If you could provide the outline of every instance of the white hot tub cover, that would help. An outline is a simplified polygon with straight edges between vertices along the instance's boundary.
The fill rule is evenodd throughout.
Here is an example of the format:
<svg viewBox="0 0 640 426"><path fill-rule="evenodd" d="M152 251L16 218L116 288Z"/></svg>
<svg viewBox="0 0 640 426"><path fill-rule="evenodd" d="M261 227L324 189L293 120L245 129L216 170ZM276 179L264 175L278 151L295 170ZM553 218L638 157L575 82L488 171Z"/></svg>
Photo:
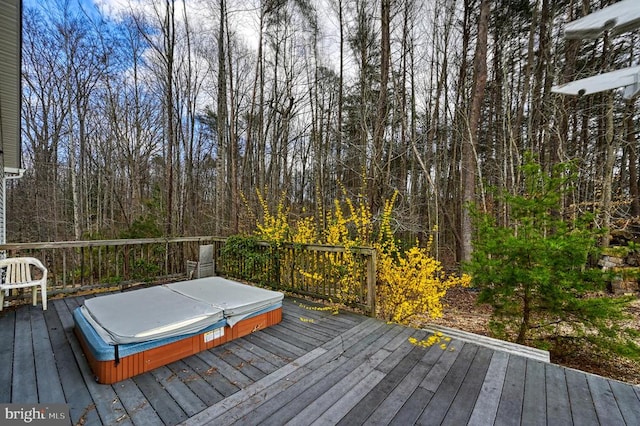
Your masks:
<svg viewBox="0 0 640 426"><path fill-rule="evenodd" d="M215 276L169 284L165 285L176 292L212 305L223 310L228 323L231 327L243 318L281 303L284 297L283 293L239 283Z"/></svg>
<svg viewBox="0 0 640 426"><path fill-rule="evenodd" d="M205 302L180 294L164 286L156 286L128 292L107 295L85 300L81 310L86 319L96 330L106 343L113 344L133 343L193 333L222 320L224 318L222 309Z"/></svg>

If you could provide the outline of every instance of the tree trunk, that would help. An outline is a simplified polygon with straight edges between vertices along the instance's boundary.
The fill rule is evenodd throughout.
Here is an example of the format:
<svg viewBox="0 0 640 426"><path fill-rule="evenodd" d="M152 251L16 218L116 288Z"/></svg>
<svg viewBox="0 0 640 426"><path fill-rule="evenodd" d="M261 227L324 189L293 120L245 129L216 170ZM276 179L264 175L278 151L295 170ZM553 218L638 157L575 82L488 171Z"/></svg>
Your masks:
<svg viewBox="0 0 640 426"><path fill-rule="evenodd" d="M624 121L628 154L629 162L629 191L631 199L631 209L630 213L631 217L636 217L640 216L640 194L638 178L638 162L636 146L637 148L637 140L634 126L635 106L635 100L629 100L626 104L625 116Z"/></svg>
<svg viewBox="0 0 640 426"><path fill-rule="evenodd" d="M489 0L482 0L480 7L480 13L478 21L478 35L474 61L474 89L468 125L468 139L463 143L462 156L462 168L461 173L463 190L462 197L462 221L461 225L462 249L462 261L471 261L473 229L470 207L475 203L476 195L475 191L476 183L476 154L478 142L479 124L487 77L486 63L488 22L490 9Z"/></svg>
<svg viewBox="0 0 640 426"><path fill-rule="evenodd" d="M613 93L606 93L605 133L604 137L605 141L605 159L601 202L602 214L602 227L607 230L610 230L611 224L611 207L612 195L613 173L615 162L616 145L614 136L613 101ZM602 239L601 243L602 247L608 247L612 235L608 232Z"/></svg>
<svg viewBox="0 0 640 426"><path fill-rule="evenodd" d="M216 174L216 218L215 231L219 235L226 226L227 212L226 184L227 174L227 166L226 162L227 156L227 88L226 83L227 79L226 70L225 41L225 15L226 11L225 0L220 0L219 4L220 10L220 17L218 39L218 60L217 101L217 140L218 144L217 149Z"/></svg>
<svg viewBox="0 0 640 426"><path fill-rule="evenodd" d="M383 166L382 161L384 150L384 140L389 108L387 100L387 93L389 77L390 51L390 6L391 0L381 0L381 53L380 76L380 91L378 99L376 120L374 125L373 142L373 152L372 163L370 172L371 176L370 182L371 186L369 193L370 195L371 211L375 214L378 210L382 202L383 180L382 182L383 172L382 174Z"/></svg>

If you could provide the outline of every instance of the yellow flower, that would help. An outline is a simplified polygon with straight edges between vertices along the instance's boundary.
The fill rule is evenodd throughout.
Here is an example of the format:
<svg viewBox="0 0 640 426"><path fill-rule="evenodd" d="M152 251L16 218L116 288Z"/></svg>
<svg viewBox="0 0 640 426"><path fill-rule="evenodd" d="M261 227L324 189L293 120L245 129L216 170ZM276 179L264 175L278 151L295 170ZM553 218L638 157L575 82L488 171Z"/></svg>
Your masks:
<svg viewBox="0 0 640 426"><path fill-rule="evenodd" d="M442 299L450 287L459 285L469 286L471 279L468 275L456 276L445 273L439 261L432 257L429 252L434 237L429 238L425 247L420 247L417 240L413 247L402 250L396 242L393 230L393 211L398 195L397 190L391 198L384 201L381 217L377 218L378 228L375 234L372 216L366 197L360 194L354 199L348 198L346 188L341 186L343 199L335 199L331 210L326 215L326 227L317 230L313 216L305 217L296 221L293 226L289 227L289 211L285 206L285 194L282 193L274 212L270 210L269 205L260 191L255 191L262 210L261 219L256 218L256 235L261 239L276 245L289 241L300 244L326 244L346 247L343 253L327 252L314 257L296 258L296 254L283 255L281 265L289 264L292 269L289 273L299 281L300 288L311 293L318 291L327 292L325 285L337 302L351 305L363 302L365 285L364 278L364 261L356 252L355 247L373 245L377 252L377 304L383 317L389 321L405 323L415 314L425 314L435 319L443 315ZM428 340L424 343L433 344L437 342ZM243 195L243 201L248 204Z"/></svg>

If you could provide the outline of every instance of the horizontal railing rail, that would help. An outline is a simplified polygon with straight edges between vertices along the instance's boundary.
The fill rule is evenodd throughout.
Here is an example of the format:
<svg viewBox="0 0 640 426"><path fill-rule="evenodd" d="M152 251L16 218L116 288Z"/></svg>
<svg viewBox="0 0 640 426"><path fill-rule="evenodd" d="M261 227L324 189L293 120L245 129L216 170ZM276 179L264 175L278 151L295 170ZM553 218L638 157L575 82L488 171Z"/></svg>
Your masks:
<svg viewBox="0 0 640 426"><path fill-rule="evenodd" d="M223 249L225 238L209 236L190 237L129 239L0 244L0 250L7 257L29 256L39 258L48 269L48 292L50 296L121 290L131 286L187 279L187 261L197 260L200 245L209 244L214 246L215 273L289 292L347 304L358 308L371 315L375 315L376 253L374 248L349 248L332 246L289 244L273 246L265 242L258 243L254 253L247 255L230 254ZM28 298L22 293L12 298L19 304Z"/></svg>
<svg viewBox="0 0 640 426"><path fill-rule="evenodd" d="M108 290L122 288L133 284L157 282L178 278L186 274L185 266L187 260L197 259L199 245L217 243L222 244L223 239L211 237L182 237L178 238L158 238L49 242L6 244L0 246L0 251L4 251L7 257L31 256L40 259L48 269L48 288L51 295L62 293L72 293L102 289Z"/></svg>

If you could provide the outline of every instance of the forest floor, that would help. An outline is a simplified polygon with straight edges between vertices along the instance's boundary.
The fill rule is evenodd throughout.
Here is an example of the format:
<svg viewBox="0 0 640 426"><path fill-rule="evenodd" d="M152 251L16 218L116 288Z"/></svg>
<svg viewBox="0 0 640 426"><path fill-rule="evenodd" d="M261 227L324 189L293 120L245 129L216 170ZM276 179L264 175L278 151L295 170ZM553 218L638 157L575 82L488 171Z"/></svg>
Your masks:
<svg viewBox="0 0 640 426"><path fill-rule="evenodd" d="M478 292L470 289L457 287L448 290L444 300L445 305L443 318L426 320L422 323L426 326L430 323L449 327L482 335L491 336L488 325L492 310L489 305L481 305L477 303ZM640 363L621 357L613 357L607 358L595 354L587 347L583 347L570 355L559 357L550 356L552 362L564 366L633 384L640 384ZM628 312L631 317L631 326L640 331L640 298L636 298L628 307Z"/></svg>

